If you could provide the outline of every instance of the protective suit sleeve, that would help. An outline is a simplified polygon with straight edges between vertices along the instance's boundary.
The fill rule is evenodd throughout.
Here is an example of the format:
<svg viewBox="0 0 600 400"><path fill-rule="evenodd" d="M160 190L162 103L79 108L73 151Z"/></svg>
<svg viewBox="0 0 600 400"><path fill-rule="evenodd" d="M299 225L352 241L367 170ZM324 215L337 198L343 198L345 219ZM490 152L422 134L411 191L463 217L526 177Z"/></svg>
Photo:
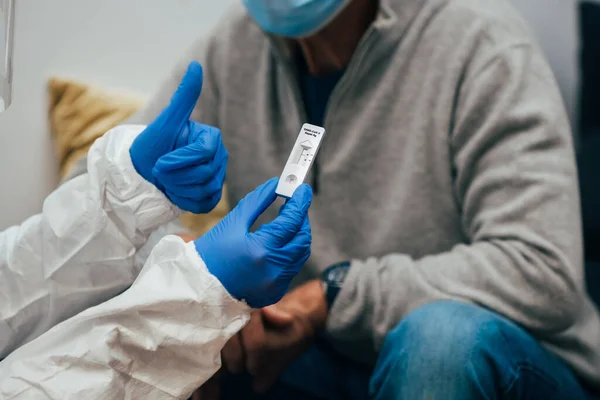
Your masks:
<svg viewBox="0 0 600 400"><path fill-rule="evenodd" d="M136 136L143 130L143 126L120 126L109 132L92 146L88 155L88 172L62 185L45 200L42 213L26 220L22 225L12 227L0 234L0 360L18 347L34 339L58 323L90 307L98 304L120 293L130 286L139 272L139 263L135 264L135 254L156 228L176 218L181 213L164 195L135 171L128 150Z"/></svg>
<svg viewBox="0 0 600 400"><path fill-rule="evenodd" d="M197 252L193 243L186 244L177 236L167 236L156 246L139 276L127 291L98 306L88 309L56 326L37 339L13 352L7 359L0 363L0 399L65 399L185 399L220 368L220 352L225 343L248 322L251 310L246 304L231 297L215 276L211 275Z"/></svg>

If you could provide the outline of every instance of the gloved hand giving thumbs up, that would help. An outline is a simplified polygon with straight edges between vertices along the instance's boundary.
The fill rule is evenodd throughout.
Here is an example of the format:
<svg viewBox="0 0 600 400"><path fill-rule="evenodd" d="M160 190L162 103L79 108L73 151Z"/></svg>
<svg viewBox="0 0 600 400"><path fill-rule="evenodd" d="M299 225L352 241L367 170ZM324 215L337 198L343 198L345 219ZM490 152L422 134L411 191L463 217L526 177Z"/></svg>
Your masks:
<svg viewBox="0 0 600 400"><path fill-rule="evenodd" d="M216 226L206 234L195 241L195 246L210 272L218 278L225 288L232 296L245 301L253 308L261 308L278 302L284 295L293 279L309 257L312 238L308 217L308 212L312 199L312 191L308 185L302 185L295 192L292 198L283 205L277 218L252 233L249 230L261 214L272 204L276 197L277 179L272 179L249 194Z"/></svg>
<svg viewBox="0 0 600 400"><path fill-rule="evenodd" d="M222 142L219 129L189 120L202 90L203 72L199 63L192 62L168 105L163 111L136 139L130 149L131 160L138 173L164 193L174 204L184 210L196 213L205 213L210 211L220 202L227 164L228 154Z"/></svg>

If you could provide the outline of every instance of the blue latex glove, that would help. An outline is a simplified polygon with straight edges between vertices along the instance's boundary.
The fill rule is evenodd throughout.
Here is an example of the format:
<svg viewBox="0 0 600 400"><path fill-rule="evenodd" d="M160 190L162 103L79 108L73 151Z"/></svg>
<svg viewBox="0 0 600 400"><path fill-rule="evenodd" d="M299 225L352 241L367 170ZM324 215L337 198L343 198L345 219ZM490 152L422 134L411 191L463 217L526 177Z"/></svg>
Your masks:
<svg viewBox="0 0 600 400"><path fill-rule="evenodd" d="M136 171L160 190L176 205L184 210L196 213L205 213L210 211L220 202L227 164L228 154L222 142L219 129L189 120L201 92L203 81L203 71L199 63L192 61L169 105L163 111L136 139L130 149L130 156Z"/></svg>
<svg viewBox="0 0 600 400"><path fill-rule="evenodd" d="M307 185L302 185L295 192L292 198L283 205L277 218L252 233L248 231L256 220L276 199L275 191L278 180L274 178L247 195L221 222L205 235L195 241L196 249L206 264L210 272L218 278L228 292L237 299L244 300L253 308L260 308L276 303L284 296L291 282L309 257L312 238L308 216L308 212L312 199L312 189Z"/></svg>

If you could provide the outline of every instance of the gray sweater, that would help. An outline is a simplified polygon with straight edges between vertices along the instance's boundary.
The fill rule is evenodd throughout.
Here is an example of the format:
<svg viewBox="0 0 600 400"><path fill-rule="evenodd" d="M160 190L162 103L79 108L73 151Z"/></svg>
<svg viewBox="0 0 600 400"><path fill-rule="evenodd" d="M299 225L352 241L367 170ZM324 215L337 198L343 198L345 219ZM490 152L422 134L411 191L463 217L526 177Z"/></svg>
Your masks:
<svg viewBox="0 0 600 400"><path fill-rule="evenodd" d="M351 270L328 319L327 335L332 344L349 357L372 364L387 334L409 311L435 300L452 299L476 304L503 314L529 331L590 384L600 389L600 319L584 290L579 198L570 128L554 77L527 27L506 0L382 0L378 18L362 40L346 72L333 93L326 112L326 136L319 155L319 189L310 212L314 240L312 256L297 283L318 277L320 272L333 263L353 259ZM227 180L233 205L266 179L280 174L306 115L296 80L292 55L285 43L266 36L237 5L207 40L196 44L135 122L149 122L168 102L190 60L199 60L205 68L205 86L192 118L221 128L230 156Z"/></svg>

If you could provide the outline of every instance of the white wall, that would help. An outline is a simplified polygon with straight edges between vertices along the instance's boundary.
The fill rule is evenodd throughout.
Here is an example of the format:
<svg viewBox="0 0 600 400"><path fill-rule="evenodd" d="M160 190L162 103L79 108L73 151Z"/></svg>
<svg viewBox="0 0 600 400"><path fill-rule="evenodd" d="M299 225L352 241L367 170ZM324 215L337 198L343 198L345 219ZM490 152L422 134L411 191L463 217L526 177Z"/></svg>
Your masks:
<svg viewBox="0 0 600 400"><path fill-rule="evenodd" d="M226 7L234 0L16 0L14 87L13 103L5 113L0 113L0 230L40 211L43 199L57 184L57 168L46 121L47 107L46 84L48 78L54 74L97 83L113 88L133 89L143 94L150 94L169 71L175 61L193 40L206 33Z"/></svg>
<svg viewBox="0 0 600 400"><path fill-rule="evenodd" d="M53 74L77 78L115 88L133 89L145 94L150 94L181 53L193 40L207 31L227 6L236 0L16 0L16 36L13 103L7 112L0 114L0 230L40 211L43 199L57 184L57 168L46 121L47 106L46 81ZM575 0L512 0L532 24L539 37L558 78L570 110L574 115L577 83L576 72L576 33Z"/></svg>

